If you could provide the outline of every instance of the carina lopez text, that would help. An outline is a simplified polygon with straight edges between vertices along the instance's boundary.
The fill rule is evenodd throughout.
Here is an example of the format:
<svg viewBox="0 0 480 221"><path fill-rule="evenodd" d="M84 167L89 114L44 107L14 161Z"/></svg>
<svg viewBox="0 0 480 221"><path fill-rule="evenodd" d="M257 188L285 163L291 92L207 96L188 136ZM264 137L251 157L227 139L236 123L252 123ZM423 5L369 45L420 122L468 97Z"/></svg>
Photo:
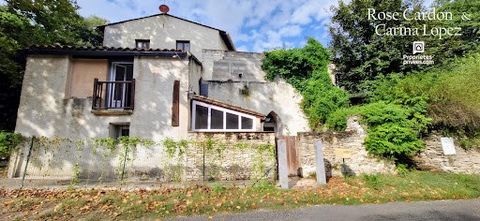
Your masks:
<svg viewBox="0 0 480 221"><path fill-rule="evenodd" d="M375 25L375 33L380 36L435 36L441 39L447 36L460 36L461 27L436 27L428 28L427 25L423 25L420 27L408 27L404 26L390 27L383 23ZM375 21L395 21L402 20L411 21L415 20L420 21L431 21L436 20L440 21L442 20L446 21L453 20L453 14L450 12L437 12L434 7L431 11L425 12L419 12L411 13L410 11L406 10L402 12L378 12L372 8L368 8L368 20Z"/></svg>

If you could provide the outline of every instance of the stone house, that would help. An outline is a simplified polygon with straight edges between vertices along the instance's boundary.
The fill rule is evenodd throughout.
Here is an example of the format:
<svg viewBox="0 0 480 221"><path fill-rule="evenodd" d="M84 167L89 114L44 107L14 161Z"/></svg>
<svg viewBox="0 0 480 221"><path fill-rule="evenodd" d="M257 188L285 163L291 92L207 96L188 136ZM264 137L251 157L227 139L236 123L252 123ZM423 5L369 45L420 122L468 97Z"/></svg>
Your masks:
<svg viewBox="0 0 480 221"><path fill-rule="evenodd" d="M55 45L47 46L34 46L26 50L27 62L23 87L16 127L16 131L26 136L54 136L74 138L81 137L116 137L127 134L155 140L160 140L166 137L177 138L186 138L189 132L252 132L275 131L279 134L290 135L309 130L307 121L299 106L302 97L289 85L283 81L267 82L260 67L262 54L246 52L237 52L229 35L224 31L165 13L110 24L100 27L104 34L103 47L75 47Z"/></svg>
<svg viewBox="0 0 480 221"><path fill-rule="evenodd" d="M166 139L195 139L212 135L220 139L275 144L275 136L286 135L295 135L299 132L309 131L308 122L300 107L301 96L284 80L266 81L261 67L262 53L237 52L230 36L224 31L164 13L100 26L103 35L103 47L79 47L56 45L37 45L26 49L26 67L17 119L16 132L28 137L65 138L72 140L127 136L133 136L160 142ZM109 174L114 174L113 169L106 165L118 164L118 159L107 159L108 163L98 164L100 160L87 151L72 156L71 147L67 147L35 152L31 155L37 160L28 167L28 176L50 176L69 177L74 173L76 165L80 165L82 171L93 176L91 172L103 168ZM164 172L165 168L157 163L165 161L165 150L161 146L151 149L142 149L134 153L136 159L131 166L131 173L155 176ZM240 168L249 172L252 163L248 159L253 157L243 152L230 154L219 162L224 168ZM23 149L12 156L9 168L10 177L20 177L27 162L28 144ZM198 168L183 172L182 179L198 179ZM198 155L190 157L196 162ZM189 161L189 156L181 160ZM197 175L187 175L192 171ZM242 173L240 177L249 177ZM272 161L270 167L276 164Z"/></svg>

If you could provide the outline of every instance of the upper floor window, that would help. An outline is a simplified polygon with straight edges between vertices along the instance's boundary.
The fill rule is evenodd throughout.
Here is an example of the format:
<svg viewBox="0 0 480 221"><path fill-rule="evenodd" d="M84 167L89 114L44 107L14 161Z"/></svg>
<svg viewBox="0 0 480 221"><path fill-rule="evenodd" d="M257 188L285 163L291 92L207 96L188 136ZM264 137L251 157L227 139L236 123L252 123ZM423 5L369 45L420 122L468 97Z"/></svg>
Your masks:
<svg viewBox="0 0 480 221"><path fill-rule="evenodd" d="M139 49L150 49L150 40L138 39L134 40L136 41L136 48Z"/></svg>
<svg viewBox="0 0 480 221"><path fill-rule="evenodd" d="M176 43L176 50L186 51L190 51L190 41L182 40L177 40Z"/></svg>

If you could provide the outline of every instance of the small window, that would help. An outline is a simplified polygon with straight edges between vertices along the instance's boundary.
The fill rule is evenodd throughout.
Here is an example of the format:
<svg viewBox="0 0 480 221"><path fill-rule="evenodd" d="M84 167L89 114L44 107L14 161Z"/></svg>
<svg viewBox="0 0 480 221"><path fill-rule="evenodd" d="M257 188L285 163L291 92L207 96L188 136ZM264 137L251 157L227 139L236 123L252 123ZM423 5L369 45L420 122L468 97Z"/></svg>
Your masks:
<svg viewBox="0 0 480 221"><path fill-rule="evenodd" d="M186 51L190 51L190 41L186 41L182 40L183 41L176 41L176 50Z"/></svg>
<svg viewBox="0 0 480 221"><path fill-rule="evenodd" d="M110 134L112 138L117 139L121 137L128 137L130 133L129 130L129 126L131 126L127 123L124 123L120 124L111 124Z"/></svg>
<svg viewBox="0 0 480 221"><path fill-rule="evenodd" d="M145 40L137 39L136 42L136 48L139 49L150 49L150 40Z"/></svg>

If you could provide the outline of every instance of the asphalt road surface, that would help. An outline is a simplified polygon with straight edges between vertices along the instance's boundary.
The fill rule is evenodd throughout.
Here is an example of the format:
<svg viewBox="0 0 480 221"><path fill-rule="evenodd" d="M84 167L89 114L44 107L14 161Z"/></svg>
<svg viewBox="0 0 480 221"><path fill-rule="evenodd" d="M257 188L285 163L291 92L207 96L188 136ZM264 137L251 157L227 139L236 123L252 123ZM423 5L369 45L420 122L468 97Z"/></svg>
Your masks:
<svg viewBox="0 0 480 221"><path fill-rule="evenodd" d="M284 221L305 221L309 220L348 221L382 221L386 220L411 221L422 221L426 220L439 221L480 221L480 199L474 200L437 201L423 202L412 202L408 203L404 202L374 205L344 206L326 205L287 210L262 210L238 214L227 214L214 216L212 220L231 220L240 221L247 220L252 221L261 220ZM179 217L173 220L197 221L202 220L211 220L205 216L197 217Z"/></svg>

